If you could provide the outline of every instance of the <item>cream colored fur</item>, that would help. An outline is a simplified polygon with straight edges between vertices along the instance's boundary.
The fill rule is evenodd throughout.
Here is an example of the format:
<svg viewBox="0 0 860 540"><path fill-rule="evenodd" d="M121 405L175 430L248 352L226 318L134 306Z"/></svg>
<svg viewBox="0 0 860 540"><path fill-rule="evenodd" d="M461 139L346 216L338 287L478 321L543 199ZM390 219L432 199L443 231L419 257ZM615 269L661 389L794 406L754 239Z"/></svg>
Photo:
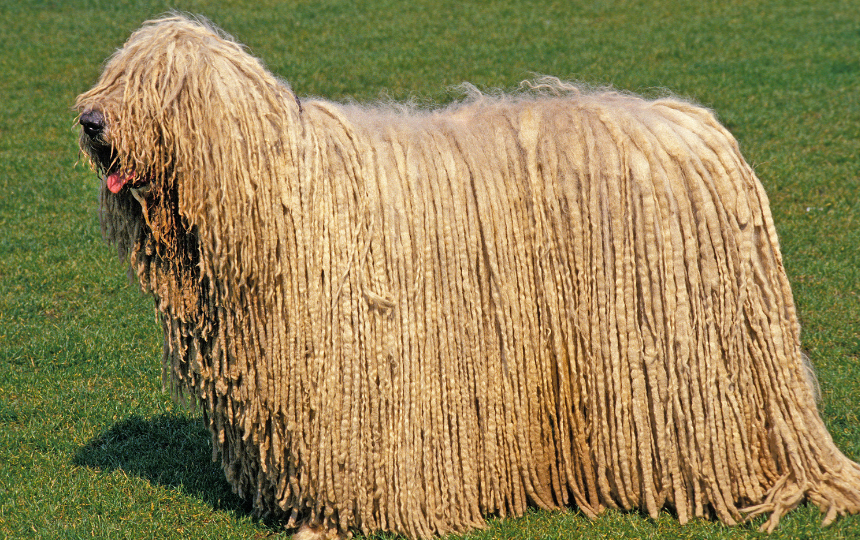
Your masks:
<svg viewBox="0 0 860 540"><path fill-rule="evenodd" d="M770 512L764 528L771 531L783 514L807 498L828 513L825 520L860 509L860 468L837 451L818 414L802 361L797 318L765 192L732 137L708 110L674 99L645 100L616 93L592 93L546 78L529 90L493 97L480 94L440 110L302 100L229 37L204 23L173 16L146 24L110 59L97 86L78 98L77 109L103 113L114 159L96 164L106 176L122 171L135 179L117 193L103 192L102 226L161 311L165 335L164 370L174 389L201 404L228 481L259 510L311 531L388 530L419 538L483 527L486 514L520 515L531 505L552 509L574 505L591 517L608 508L639 510L656 517L661 508L673 508L680 520L713 516L728 524ZM83 135L82 147L92 154L96 142Z"/></svg>

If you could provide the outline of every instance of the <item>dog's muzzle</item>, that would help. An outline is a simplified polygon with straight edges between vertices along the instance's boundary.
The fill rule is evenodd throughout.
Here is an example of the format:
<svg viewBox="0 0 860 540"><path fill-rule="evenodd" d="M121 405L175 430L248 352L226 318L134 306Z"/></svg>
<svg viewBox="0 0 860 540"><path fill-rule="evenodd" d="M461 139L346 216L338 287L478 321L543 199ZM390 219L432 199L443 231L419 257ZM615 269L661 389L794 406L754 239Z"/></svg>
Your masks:
<svg viewBox="0 0 860 540"><path fill-rule="evenodd" d="M112 146L107 141L108 128L105 116L97 110L92 109L84 112L80 115L78 121L82 128L81 147L86 151L100 169L107 172L114 164L114 154Z"/></svg>
<svg viewBox="0 0 860 540"><path fill-rule="evenodd" d="M78 119L86 138L85 145L89 153L104 172L106 185L111 192L117 193L128 184L131 188L132 194L139 200L148 193L148 183L139 179L134 170L121 170L113 148L106 140L107 123L103 114L97 110L92 109L82 113Z"/></svg>
<svg viewBox="0 0 860 540"><path fill-rule="evenodd" d="M99 139L104 132L105 126L104 114L94 110L84 112L80 117L79 120L84 132L89 138L94 140Z"/></svg>

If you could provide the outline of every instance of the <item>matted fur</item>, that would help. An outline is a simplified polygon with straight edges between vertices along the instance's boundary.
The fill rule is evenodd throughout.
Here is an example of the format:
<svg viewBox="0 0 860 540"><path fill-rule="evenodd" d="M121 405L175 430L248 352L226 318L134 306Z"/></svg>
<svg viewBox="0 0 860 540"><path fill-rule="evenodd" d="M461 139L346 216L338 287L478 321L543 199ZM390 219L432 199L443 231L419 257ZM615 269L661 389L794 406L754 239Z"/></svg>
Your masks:
<svg viewBox="0 0 860 540"><path fill-rule="evenodd" d="M613 93L590 93L550 79L516 95L480 96L434 112L302 100L229 37L205 23L175 16L143 25L110 60L96 87L77 98L77 110L103 113L107 130L97 141L83 133L81 144L104 174L134 173L117 194L103 188L101 225L163 313L165 373L175 388L201 404L228 481L262 513L329 530L394 531L416 538L482 527L486 514L519 515L530 505L553 509L573 504L592 517L606 508L639 509L653 516L667 506L682 520L711 515L728 524L768 512L767 531L806 497L827 513L825 521L860 510L860 467L838 452L819 416L801 357L798 323L765 193L731 135L705 109L674 99L645 100ZM113 149L110 160L95 150L100 143Z"/></svg>

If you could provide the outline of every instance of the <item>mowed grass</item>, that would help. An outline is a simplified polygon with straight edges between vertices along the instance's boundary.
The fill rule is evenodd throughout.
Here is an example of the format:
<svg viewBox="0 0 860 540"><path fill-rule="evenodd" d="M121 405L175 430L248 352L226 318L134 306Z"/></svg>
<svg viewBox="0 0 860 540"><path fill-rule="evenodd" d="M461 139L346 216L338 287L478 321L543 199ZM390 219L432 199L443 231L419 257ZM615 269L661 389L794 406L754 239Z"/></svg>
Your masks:
<svg viewBox="0 0 860 540"><path fill-rule="evenodd" d="M97 179L79 159L71 106L76 95L94 84L105 58L143 21L173 7L205 15L237 37L300 94L339 99L411 99L420 103L444 103L459 96L451 87L467 80L480 88L514 88L523 79L545 74L654 95L670 91L712 107L737 138L767 189L803 326L803 343L818 371L823 392L821 411L837 444L850 456L860 460L860 108L860 4L856 0L790 1L725 0L720 2L671 0L582 2L534 0L475 2L427 0L362 2L182 1L171 3L144 0L76 1L24 0L0 4L0 135L0 523L0 538L256 538L288 535L277 524L254 519L245 503L231 494L218 465L211 462L211 446L200 419L161 391L161 335L151 300L140 295L111 249L101 241L97 219ZM731 528L704 520L681 527L668 510L655 521L638 513L609 512L593 522L573 508L566 512L532 512L519 519L496 520L467 538L764 538L753 524ZM859 538L860 518L848 517L823 530L817 509L805 505L785 518L773 538Z"/></svg>

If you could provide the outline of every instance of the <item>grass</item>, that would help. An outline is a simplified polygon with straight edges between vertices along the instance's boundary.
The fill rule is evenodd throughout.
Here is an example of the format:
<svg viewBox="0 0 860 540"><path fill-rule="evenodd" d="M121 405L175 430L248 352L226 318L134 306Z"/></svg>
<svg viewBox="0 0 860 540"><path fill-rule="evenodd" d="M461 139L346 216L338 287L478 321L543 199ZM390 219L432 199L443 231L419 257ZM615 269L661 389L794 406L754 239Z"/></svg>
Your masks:
<svg viewBox="0 0 860 540"><path fill-rule="evenodd" d="M160 391L160 334L151 303L130 285L123 267L101 241L97 221L97 179L78 160L71 108L75 96L93 84L104 60L143 21L172 7L207 15L246 44L300 94L359 100L387 97L434 103L457 97L449 88L467 80L481 87L511 88L535 72L653 94L665 88L714 108L734 134L768 190L803 327L803 343L817 367L823 391L822 413L839 447L860 460L860 252L860 59L860 7L853 1L676 0L577 2L522 0L479 2L420 0L368 4L336 0L284 2L251 0L162 2L145 0L24 0L0 4L0 92L5 104L0 124L0 464L0 538L256 538L287 535L276 524L255 520L222 478L200 420ZM751 526L732 528L701 520L683 527L667 512L654 521L635 513L609 512L592 522L573 509L563 513L532 512L519 519L489 521L489 528L467 538L765 538ZM850 516L823 530L816 508L803 507L788 516L771 538L860 538L860 518Z"/></svg>

